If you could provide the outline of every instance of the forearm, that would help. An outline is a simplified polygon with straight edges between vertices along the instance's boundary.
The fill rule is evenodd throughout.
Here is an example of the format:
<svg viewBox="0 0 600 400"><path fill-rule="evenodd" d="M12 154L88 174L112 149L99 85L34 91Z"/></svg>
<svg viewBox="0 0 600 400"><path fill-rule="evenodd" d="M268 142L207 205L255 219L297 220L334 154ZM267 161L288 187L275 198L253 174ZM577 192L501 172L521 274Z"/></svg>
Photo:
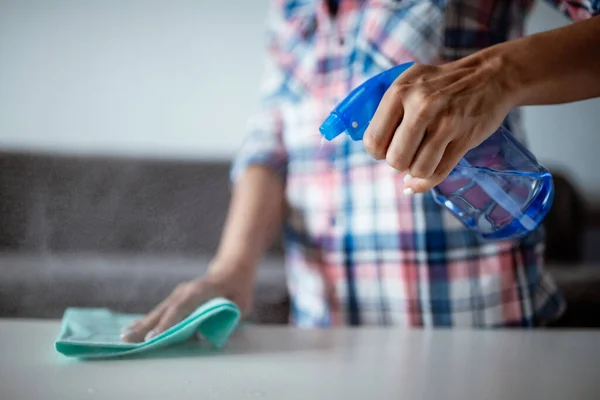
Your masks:
<svg viewBox="0 0 600 400"><path fill-rule="evenodd" d="M259 259L270 244L281 225L284 206L284 184L280 177L273 171L267 167L259 166L251 166L240 179L234 189L227 219L216 258L228 262L218 264L240 267L254 268Z"/></svg>
<svg viewBox="0 0 600 400"><path fill-rule="evenodd" d="M561 28L533 35L498 45L483 51L477 57L492 60L500 60L505 74L504 81L513 93L514 106L554 104L583 100L600 96L600 16Z"/></svg>

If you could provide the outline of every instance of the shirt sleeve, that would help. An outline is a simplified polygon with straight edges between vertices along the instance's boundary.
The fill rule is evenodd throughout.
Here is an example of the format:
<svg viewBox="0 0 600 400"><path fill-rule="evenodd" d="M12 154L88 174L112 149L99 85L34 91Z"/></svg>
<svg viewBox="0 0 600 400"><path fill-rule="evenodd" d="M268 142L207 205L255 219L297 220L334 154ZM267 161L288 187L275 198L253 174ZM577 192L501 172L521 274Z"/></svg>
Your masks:
<svg viewBox="0 0 600 400"><path fill-rule="evenodd" d="M285 95L284 85L285 75L282 68L277 60L281 51L276 42L278 30L281 30L282 19L277 17L280 12L276 6L271 5L267 21L267 44L264 70L260 85L260 106L258 111L249 119L245 136L232 165L230 176L232 184L236 183L248 167L255 165L267 166L276 172L285 180L287 173L287 152L283 139L283 125L281 115L281 103Z"/></svg>
<svg viewBox="0 0 600 400"><path fill-rule="evenodd" d="M556 8L572 20L576 22L587 19L600 14L600 0L545 0L545 2Z"/></svg>
<svg viewBox="0 0 600 400"><path fill-rule="evenodd" d="M236 183L249 166L256 165L267 166L277 173L284 181L287 175L287 153L282 140L283 132L280 115L280 111L275 107L268 107L258 112L249 119L248 126L248 130L241 147L238 152L233 162L230 175L232 183Z"/></svg>

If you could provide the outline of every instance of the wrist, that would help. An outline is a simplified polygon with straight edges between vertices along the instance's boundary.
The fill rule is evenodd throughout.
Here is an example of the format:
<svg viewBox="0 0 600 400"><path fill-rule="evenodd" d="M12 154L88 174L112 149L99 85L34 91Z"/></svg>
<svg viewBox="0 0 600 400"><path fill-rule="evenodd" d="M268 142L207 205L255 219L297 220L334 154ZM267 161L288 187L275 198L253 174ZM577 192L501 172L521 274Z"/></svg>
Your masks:
<svg viewBox="0 0 600 400"><path fill-rule="evenodd" d="M248 273L252 274L255 268L254 268L257 263L253 258L241 252L231 252L227 253L223 252L218 252L209 264L209 273L211 274L220 276L225 275Z"/></svg>
<svg viewBox="0 0 600 400"><path fill-rule="evenodd" d="M227 298L234 299L247 290L251 290L255 279L255 269L253 265L227 259L215 258L209 264L207 273L202 277L202 281L210 285L214 292Z"/></svg>
<svg viewBox="0 0 600 400"><path fill-rule="evenodd" d="M504 103L507 109L511 109L523 105L526 101L527 94L531 89L532 82L526 78L527 76L522 66L518 63L517 59L514 55L514 50L511 42L501 44L491 47L476 54L480 59L481 67L486 71L485 76L498 87L501 97L499 101Z"/></svg>

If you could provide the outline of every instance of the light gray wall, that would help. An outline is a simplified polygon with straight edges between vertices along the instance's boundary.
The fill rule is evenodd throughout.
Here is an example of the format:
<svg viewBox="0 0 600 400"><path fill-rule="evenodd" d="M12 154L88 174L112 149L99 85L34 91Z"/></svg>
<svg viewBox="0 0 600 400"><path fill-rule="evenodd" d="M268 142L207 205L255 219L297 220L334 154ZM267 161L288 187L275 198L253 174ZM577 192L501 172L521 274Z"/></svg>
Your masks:
<svg viewBox="0 0 600 400"><path fill-rule="evenodd" d="M235 0L202 1L191 0L0 0L0 147L39 148L54 151L108 153L193 157L229 157L235 152L243 134L246 120L256 105L258 80L262 74L263 37L266 0L239 1Z"/></svg>
<svg viewBox="0 0 600 400"><path fill-rule="evenodd" d="M175 157L229 158L234 154L244 133L245 121L256 106L257 86L262 71L263 29L267 0L238 1L234 0L205 1L181 0L0 0L0 147L36 149L65 152L147 155ZM591 197L600 200L600 175L595 172L600 146L600 100L555 107L534 107L526 110L525 119L534 152L548 165L565 167L572 173L580 187ZM538 4L529 24L529 32L551 29L569 22L545 4Z"/></svg>

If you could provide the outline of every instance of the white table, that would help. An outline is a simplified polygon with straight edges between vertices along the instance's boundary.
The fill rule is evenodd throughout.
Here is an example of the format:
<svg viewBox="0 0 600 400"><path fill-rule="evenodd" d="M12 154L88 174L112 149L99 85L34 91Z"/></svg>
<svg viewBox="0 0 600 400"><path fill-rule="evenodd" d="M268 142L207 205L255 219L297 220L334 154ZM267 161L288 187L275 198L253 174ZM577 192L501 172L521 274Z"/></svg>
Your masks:
<svg viewBox="0 0 600 400"><path fill-rule="evenodd" d="M191 343L159 353L133 359L84 362L66 358L54 351L53 343L60 327L57 321L0 320L0 399L108 399L195 399L311 399L420 399L429 400L466 399L503 400L526 399L600 399L600 331L594 331L434 331L378 329L300 330L284 327L247 327L237 332L222 352L209 351L204 343Z"/></svg>

